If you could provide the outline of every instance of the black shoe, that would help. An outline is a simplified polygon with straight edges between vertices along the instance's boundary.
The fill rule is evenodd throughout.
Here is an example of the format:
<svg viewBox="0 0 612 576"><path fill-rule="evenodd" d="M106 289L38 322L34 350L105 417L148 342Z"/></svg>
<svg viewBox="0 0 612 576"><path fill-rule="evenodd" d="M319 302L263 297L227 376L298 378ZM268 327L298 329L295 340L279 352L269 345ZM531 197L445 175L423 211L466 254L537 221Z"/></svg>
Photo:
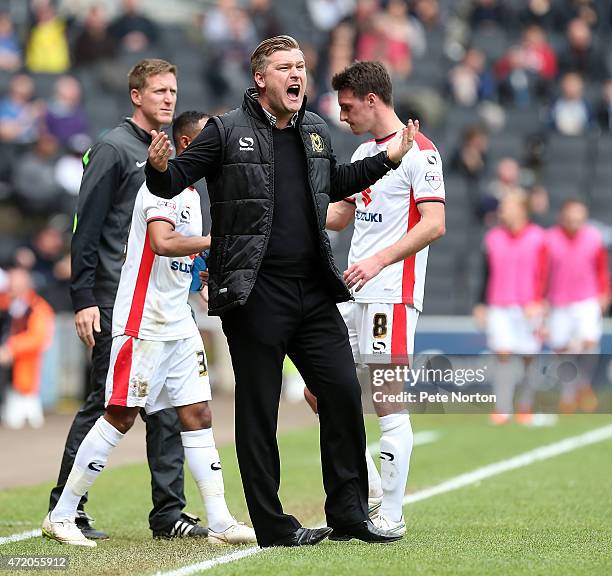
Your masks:
<svg viewBox="0 0 612 576"><path fill-rule="evenodd" d="M93 528L94 519L82 510L77 510L75 521L76 525L87 539L96 540L108 540L109 536L107 533Z"/></svg>
<svg viewBox="0 0 612 576"><path fill-rule="evenodd" d="M280 539L269 545L269 546L280 547L292 547L317 544L326 538L332 531L332 529L327 527L317 528L308 528L300 527L292 533L285 537Z"/></svg>
<svg viewBox="0 0 612 576"><path fill-rule="evenodd" d="M347 541L353 538L369 543L386 543L400 540L402 536L385 531L378 528L369 520L341 528L334 528L333 532L330 534L329 539L335 541Z"/></svg>
<svg viewBox="0 0 612 576"><path fill-rule="evenodd" d="M180 517L175 523L164 530L153 530L153 538L160 539L187 538L204 538L208 537L208 529L197 524L201 520L197 516L183 512Z"/></svg>

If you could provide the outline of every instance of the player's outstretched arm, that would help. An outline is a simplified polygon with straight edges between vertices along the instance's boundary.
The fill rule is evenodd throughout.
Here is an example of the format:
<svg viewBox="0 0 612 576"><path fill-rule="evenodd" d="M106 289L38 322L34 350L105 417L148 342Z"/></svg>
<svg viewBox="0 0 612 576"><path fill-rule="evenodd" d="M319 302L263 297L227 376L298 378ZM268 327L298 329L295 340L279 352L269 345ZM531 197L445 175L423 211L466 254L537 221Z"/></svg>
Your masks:
<svg viewBox="0 0 612 576"><path fill-rule="evenodd" d="M156 196L169 199L177 195L188 186L192 185L200 179L214 177L220 169L222 160L221 137L217 126L214 121L209 121L200 133L183 152L179 157L169 160L172 149L168 135L163 132L152 131L152 140L148 154L148 159L145 169L146 181L148 190Z"/></svg>
<svg viewBox="0 0 612 576"><path fill-rule="evenodd" d="M367 282L377 275L386 267L392 264L403 260L415 254L445 234L445 208L443 203L437 202L419 203L417 207L421 215L421 220L397 242L380 251L371 257L355 263L344 272L344 279L347 284L348 288L356 287L356 292L360 290Z"/></svg>
<svg viewBox="0 0 612 576"><path fill-rule="evenodd" d="M355 203L348 201L343 201L331 204L328 207L326 222L326 228L335 231L340 231L347 227L350 222L354 219L355 211Z"/></svg>
<svg viewBox="0 0 612 576"><path fill-rule="evenodd" d="M163 220L154 220L148 223L148 229L151 248L156 255L170 257L177 257L188 256L202 252L210 247L210 236L185 236L176 232L172 224Z"/></svg>

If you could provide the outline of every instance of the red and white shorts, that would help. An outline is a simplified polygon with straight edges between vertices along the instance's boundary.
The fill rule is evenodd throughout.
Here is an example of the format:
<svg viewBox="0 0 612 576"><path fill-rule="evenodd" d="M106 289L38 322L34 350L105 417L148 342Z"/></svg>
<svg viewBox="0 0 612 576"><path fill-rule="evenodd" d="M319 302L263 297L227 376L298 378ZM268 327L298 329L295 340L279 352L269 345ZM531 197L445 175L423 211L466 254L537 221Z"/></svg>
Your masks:
<svg viewBox="0 0 612 576"><path fill-rule="evenodd" d="M380 303L362 303L351 301L337 304L348 329L349 339L353 354L356 363L369 364L408 364L414 351L414 340L419 311L411 306L404 304Z"/></svg>
<svg viewBox="0 0 612 576"><path fill-rule="evenodd" d="M144 340L124 335L113 337L110 364L106 382L106 405L113 405L144 408L147 413L153 413L167 408L192 404L210 400L211 396L207 365L207 360L201 336L197 333L188 338L171 341L158 341Z"/></svg>

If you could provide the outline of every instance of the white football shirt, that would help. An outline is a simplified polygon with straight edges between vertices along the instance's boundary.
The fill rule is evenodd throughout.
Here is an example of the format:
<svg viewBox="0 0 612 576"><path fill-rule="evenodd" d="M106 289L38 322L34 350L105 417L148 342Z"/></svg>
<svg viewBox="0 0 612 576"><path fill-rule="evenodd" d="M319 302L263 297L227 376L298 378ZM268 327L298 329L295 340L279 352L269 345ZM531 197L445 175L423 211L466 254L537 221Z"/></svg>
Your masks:
<svg viewBox="0 0 612 576"><path fill-rule="evenodd" d="M445 202L445 192L441 158L433 143L419 132L411 149L404 157L399 168L390 171L366 190L347 199L355 204L355 216L354 229L349 256L349 265L367 258L400 240L421 219L417 206L420 202L433 201ZM405 303L422 312L428 246L415 255L387 267L366 283L359 292L352 291L356 301L366 303ZM383 139L369 141L360 145L352 156L352 162L377 154L385 149L395 134Z"/></svg>
<svg viewBox="0 0 612 576"><path fill-rule="evenodd" d="M151 249L148 230L148 223L155 220L165 220L172 224L177 232L185 236L202 235L202 219L199 194L194 187L187 188L174 198L168 200L157 197L148 190L145 183L141 187L136 198L128 241L125 261L122 270L113 312L113 337L123 334L145 340L168 341L191 337L197 329L188 302L194 256L176 257L157 256Z"/></svg>

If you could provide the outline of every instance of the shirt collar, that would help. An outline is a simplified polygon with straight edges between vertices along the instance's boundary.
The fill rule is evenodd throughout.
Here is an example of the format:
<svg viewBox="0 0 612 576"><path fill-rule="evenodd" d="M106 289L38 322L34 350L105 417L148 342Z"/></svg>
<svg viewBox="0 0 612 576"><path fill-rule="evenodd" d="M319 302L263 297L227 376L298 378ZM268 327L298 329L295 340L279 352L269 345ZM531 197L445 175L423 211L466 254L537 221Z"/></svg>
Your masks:
<svg viewBox="0 0 612 576"><path fill-rule="evenodd" d="M277 120L276 116L275 116L268 111L262 106L262 110L263 110L269 122L272 127L276 127ZM298 119L298 112L296 112L291 119L289 123L290 128L291 127L295 127Z"/></svg>

